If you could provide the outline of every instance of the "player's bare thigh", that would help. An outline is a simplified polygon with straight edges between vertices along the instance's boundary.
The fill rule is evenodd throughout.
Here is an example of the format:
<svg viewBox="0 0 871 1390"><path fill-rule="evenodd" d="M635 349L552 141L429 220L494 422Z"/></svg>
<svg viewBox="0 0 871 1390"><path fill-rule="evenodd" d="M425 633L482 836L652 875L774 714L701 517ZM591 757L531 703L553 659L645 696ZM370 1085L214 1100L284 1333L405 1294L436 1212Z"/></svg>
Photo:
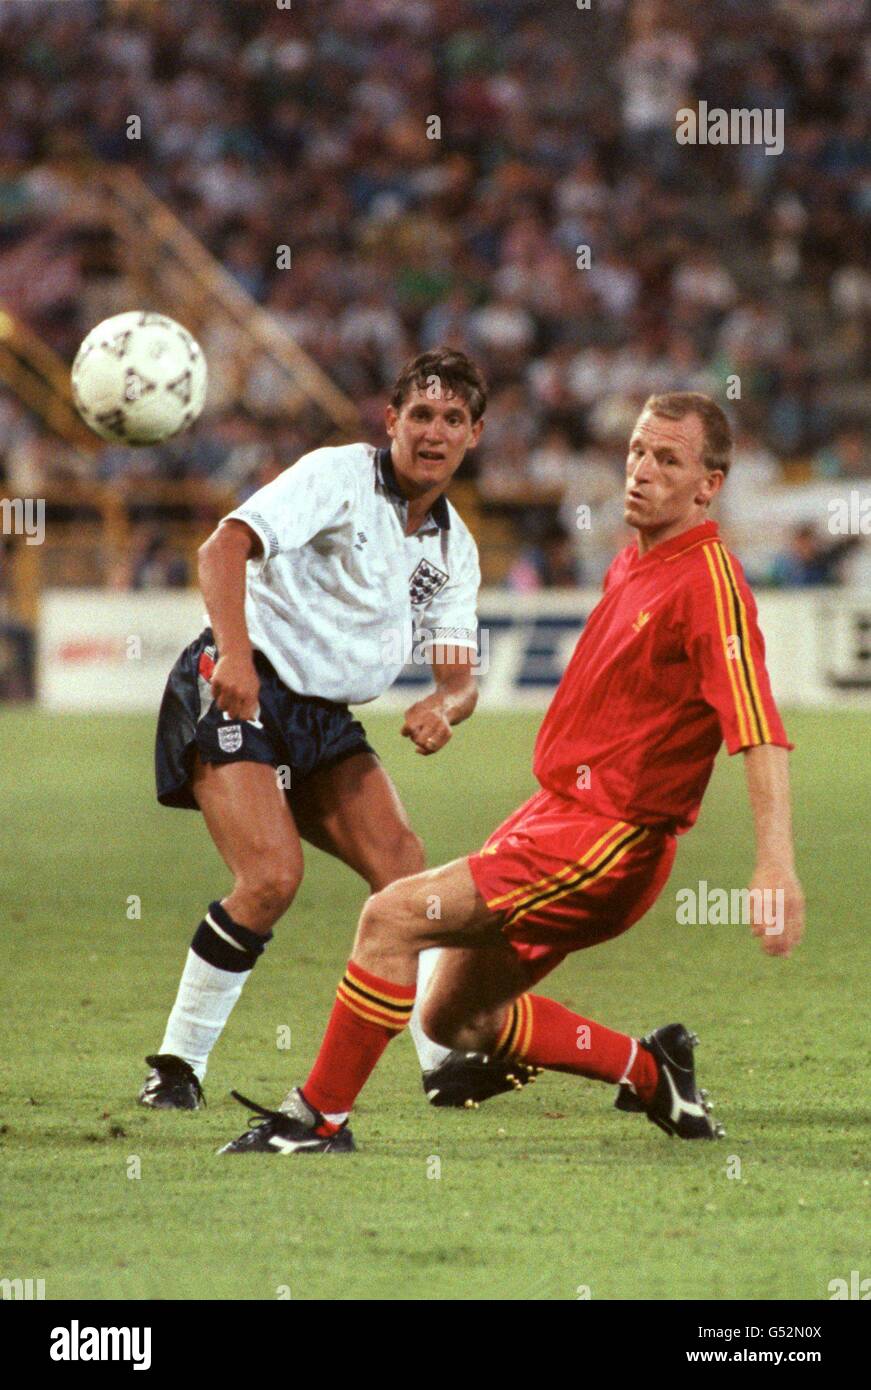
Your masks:
<svg viewBox="0 0 871 1390"><path fill-rule="evenodd" d="M395 787L380 762L373 754L363 751L309 777L294 800L294 817L300 835L312 844L340 859L362 877L375 892L401 877L417 873L425 867L425 857L422 842L413 830Z"/></svg>
<svg viewBox="0 0 871 1390"><path fill-rule="evenodd" d="M485 946L499 942L499 922L480 897L469 870L467 860L463 858L397 881L368 900L361 916L354 947L354 959L365 968L397 983L411 983L416 975L417 953L430 947Z"/></svg>
<svg viewBox="0 0 871 1390"><path fill-rule="evenodd" d="M501 1028L507 1005L525 991L558 962L527 961L518 956L501 934L502 917L489 909L475 886L466 858L398 881L370 899L363 911L354 948L354 960L379 977L400 983L412 983L416 974L417 952L433 945L444 948L424 999L421 1021L428 1037L447 1046L486 1050L492 1046Z"/></svg>
<svg viewBox="0 0 871 1390"><path fill-rule="evenodd" d="M234 921L264 935L289 906L303 876L303 858L299 835L282 789L271 766L253 762L222 764L203 763L197 755L192 773L192 788L210 834L218 850L233 875L234 883L231 893L222 902Z"/></svg>

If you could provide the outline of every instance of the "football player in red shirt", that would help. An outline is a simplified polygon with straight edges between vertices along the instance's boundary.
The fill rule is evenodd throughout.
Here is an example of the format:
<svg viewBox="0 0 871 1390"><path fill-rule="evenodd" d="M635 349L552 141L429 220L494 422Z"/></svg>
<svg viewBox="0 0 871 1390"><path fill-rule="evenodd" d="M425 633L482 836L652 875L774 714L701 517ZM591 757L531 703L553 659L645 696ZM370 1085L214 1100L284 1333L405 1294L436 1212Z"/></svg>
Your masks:
<svg viewBox="0 0 871 1390"><path fill-rule="evenodd" d="M638 1040L576 1014L530 989L570 953L623 933L649 909L666 884L678 835L693 825L720 743L743 755L758 851L749 897L752 930L766 954L787 957L803 933L803 896L794 867L787 764L789 744L770 689L754 601L738 561L726 550L706 512L729 473L731 442L727 419L717 403L699 393L672 393L647 400L630 438L626 468L625 517L638 539L616 557L539 732L533 763L540 790L494 832L480 852L392 884L368 899L317 1061L306 1082L272 1112L238 1097L261 1117L220 1152L350 1152L354 1147L347 1114L390 1039L406 1026L414 1002L418 952L430 946L445 947L425 1000L422 1024L431 1038L447 1046L514 1060L519 1083L543 1067L617 1084L617 1108L642 1112L667 1133L688 1139L718 1137L708 1102L696 1083L692 1050L697 1039L680 1024L669 1024ZM778 912L763 910L774 894Z"/></svg>

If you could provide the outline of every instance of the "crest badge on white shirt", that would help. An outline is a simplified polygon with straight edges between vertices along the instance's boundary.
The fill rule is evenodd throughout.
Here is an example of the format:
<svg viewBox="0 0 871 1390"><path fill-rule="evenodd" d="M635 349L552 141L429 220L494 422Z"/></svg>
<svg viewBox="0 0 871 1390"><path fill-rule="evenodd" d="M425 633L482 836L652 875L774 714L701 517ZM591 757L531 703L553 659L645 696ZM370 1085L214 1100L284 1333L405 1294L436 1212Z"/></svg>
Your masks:
<svg viewBox="0 0 871 1390"><path fill-rule="evenodd" d="M428 560L421 559L410 577L410 594L412 605L416 607L426 603L446 585L450 576Z"/></svg>

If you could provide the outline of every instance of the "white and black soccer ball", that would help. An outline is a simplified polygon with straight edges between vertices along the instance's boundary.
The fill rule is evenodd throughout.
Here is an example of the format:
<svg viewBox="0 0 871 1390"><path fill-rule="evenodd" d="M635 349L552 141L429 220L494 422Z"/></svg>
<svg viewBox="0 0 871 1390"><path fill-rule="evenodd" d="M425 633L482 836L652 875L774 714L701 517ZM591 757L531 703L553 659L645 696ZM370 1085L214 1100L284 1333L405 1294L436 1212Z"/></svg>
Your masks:
<svg viewBox="0 0 871 1390"><path fill-rule="evenodd" d="M163 314L145 311L130 311L108 318L92 329L79 348L70 374L76 407L87 425L103 439L132 446L153 444L168 440L192 424L203 410L207 386L207 367L201 347L184 327Z"/></svg>

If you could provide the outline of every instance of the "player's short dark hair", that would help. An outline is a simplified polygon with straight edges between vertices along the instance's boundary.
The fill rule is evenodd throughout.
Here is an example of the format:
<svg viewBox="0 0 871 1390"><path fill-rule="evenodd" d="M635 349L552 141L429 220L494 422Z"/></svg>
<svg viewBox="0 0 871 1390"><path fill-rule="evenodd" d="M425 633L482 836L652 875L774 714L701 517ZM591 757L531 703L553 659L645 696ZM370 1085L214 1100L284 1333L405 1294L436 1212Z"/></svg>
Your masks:
<svg viewBox="0 0 871 1390"><path fill-rule="evenodd" d="M461 351L445 347L438 347L408 360L396 381L389 402L398 412L415 387L425 391L432 387L436 378L444 394L458 396L466 402L473 424L483 416L487 400L487 386L481 371L474 362Z"/></svg>
<svg viewBox="0 0 871 1390"><path fill-rule="evenodd" d="M680 420L691 414L697 415L701 421L703 429L703 448L702 461L709 471L720 471L727 476L731 465L732 435L728 420L723 410L711 397L699 392L675 392L649 396L641 410L667 419Z"/></svg>

